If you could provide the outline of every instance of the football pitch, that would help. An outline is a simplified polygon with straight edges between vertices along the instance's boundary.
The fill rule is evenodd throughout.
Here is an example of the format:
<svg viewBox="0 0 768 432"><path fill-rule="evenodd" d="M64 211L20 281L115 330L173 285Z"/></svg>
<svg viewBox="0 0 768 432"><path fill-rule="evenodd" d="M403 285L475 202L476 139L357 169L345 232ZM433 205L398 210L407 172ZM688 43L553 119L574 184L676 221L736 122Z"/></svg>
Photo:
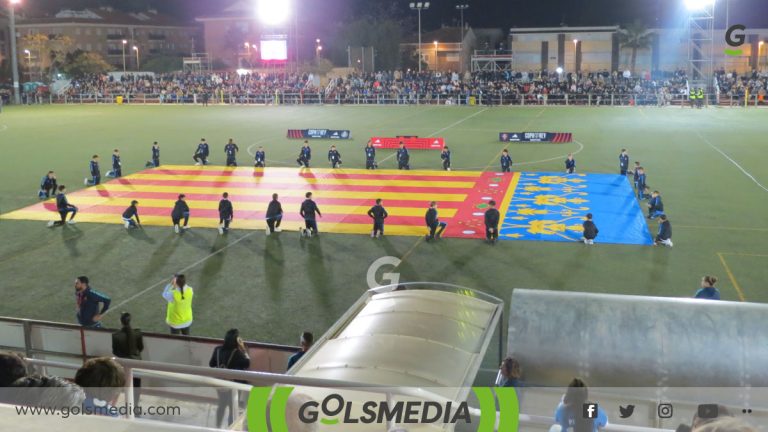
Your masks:
<svg viewBox="0 0 768 432"><path fill-rule="evenodd" d="M617 174L619 151L623 148L646 168L650 188L661 190L674 233L674 249L627 243L586 245L567 241L504 241L493 247L475 239L447 238L433 244L402 230L377 240L363 234L328 232L317 238L301 240L294 230L267 237L260 227L235 219L232 232L224 237L201 223L182 235L172 232L169 217L157 218L159 225L128 232L117 224L87 223L85 210L80 224L50 229L40 220L0 219L0 315L74 323L73 279L82 273L90 277L93 287L113 297L112 310L104 319L107 327L117 327L119 311L131 311L135 325L145 330L165 332L165 303L160 294L166 281L176 272L184 272L195 293L193 334L220 338L230 327L238 327L246 339L294 345L303 329L322 334L367 288L366 277L370 264L384 256L398 257L400 281L435 281L452 283L487 292L508 302L513 288L523 288L662 296L691 297L704 274L717 275L724 300L768 302L764 281L768 280L768 176L763 147L766 141L768 111L732 109L533 107L516 108L418 107L360 107L108 106L54 106L5 108L0 116L1 160L0 213L4 214L36 204L40 177L53 168L76 206L91 154L101 155L102 174L108 170L112 149L120 148L124 175L142 176L153 140L160 142L162 165L187 167L200 137L211 143L213 169L223 168L225 142L231 137L240 145L239 171L249 176L255 147L265 147L269 167L278 172L298 171L295 161L302 141L285 139L287 128L351 129L352 140L333 141L341 151L345 170L365 167L362 148L370 136L410 135L444 137L453 154L453 175L461 179L462 173L497 172L500 152L507 144L514 162L513 170L521 176L563 172L566 154L575 153L578 174ZM574 143L498 143L498 133L515 131L574 132ZM411 166L418 173L440 170L439 152L411 151ZM312 141L314 167L327 169L326 154L331 141ZM396 168L392 150L378 150L377 158L382 169ZM596 220L602 232L620 234L624 226L607 226ZM418 220L427 206L426 200L411 211ZM257 205L251 217L263 222ZM650 220L648 237L659 224ZM321 210L329 194L317 198ZM234 200L235 210L250 207Z"/></svg>

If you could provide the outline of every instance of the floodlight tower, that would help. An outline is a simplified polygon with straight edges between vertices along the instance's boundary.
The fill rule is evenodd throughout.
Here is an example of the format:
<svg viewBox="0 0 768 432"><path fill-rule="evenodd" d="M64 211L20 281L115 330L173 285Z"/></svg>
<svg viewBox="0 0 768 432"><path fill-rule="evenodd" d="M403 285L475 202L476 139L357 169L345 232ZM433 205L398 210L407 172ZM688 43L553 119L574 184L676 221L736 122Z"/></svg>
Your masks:
<svg viewBox="0 0 768 432"><path fill-rule="evenodd" d="M291 8L289 0L257 0L257 7L256 12L259 19L265 26L275 28L282 26L287 22L291 14ZM296 69L298 72L298 66L299 62L298 55L298 12L294 17L295 55ZM290 34L286 31L286 35Z"/></svg>
<svg viewBox="0 0 768 432"><path fill-rule="evenodd" d="M696 88L712 89L714 84L712 80L714 76L714 10L716 0L684 0L689 13L688 24L688 79L690 88Z"/></svg>
<svg viewBox="0 0 768 432"><path fill-rule="evenodd" d="M13 85L14 103L19 106L21 102L20 98L18 66L17 51L15 17L15 7L19 4L21 0L9 0L9 12L11 48L11 61Z"/></svg>
<svg viewBox="0 0 768 432"><path fill-rule="evenodd" d="M422 42L421 38L422 34L421 29L421 11L430 8L430 2L410 2L410 9L419 11L418 12L418 72L421 73L422 71Z"/></svg>

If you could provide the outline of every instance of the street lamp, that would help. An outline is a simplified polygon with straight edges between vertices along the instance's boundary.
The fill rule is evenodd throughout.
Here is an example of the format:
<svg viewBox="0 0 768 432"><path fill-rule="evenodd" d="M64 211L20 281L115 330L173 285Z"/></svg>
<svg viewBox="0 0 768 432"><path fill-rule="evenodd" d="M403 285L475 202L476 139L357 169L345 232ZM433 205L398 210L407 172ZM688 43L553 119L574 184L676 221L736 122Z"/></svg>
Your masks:
<svg viewBox="0 0 768 432"><path fill-rule="evenodd" d="M319 59L320 53L321 49L322 51L322 46L320 45L321 41L318 37L316 40L316 59Z"/></svg>
<svg viewBox="0 0 768 432"><path fill-rule="evenodd" d="M463 73L463 58L464 54L463 51L464 29L464 11L469 8L469 4L460 4L455 6L456 9L460 11L460 17L461 15L460 23L461 27L460 38L460 53L459 62L460 72Z"/></svg>
<svg viewBox="0 0 768 432"><path fill-rule="evenodd" d="M136 54L137 72L141 71L140 70L140 58L139 49L138 47L134 45L132 48L135 52Z"/></svg>
<svg viewBox="0 0 768 432"><path fill-rule="evenodd" d="M577 73L579 72L578 55L578 39L573 39L574 47L574 72Z"/></svg>
<svg viewBox="0 0 768 432"><path fill-rule="evenodd" d="M127 40L123 39L122 42L122 52L123 68L123 72L126 73L126 46L128 42Z"/></svg>
<svg viewBox="0 0 768 432"><path fill-rule="evenodd" d="M422 42L421 38L422 34L421 29L421 11L429 8L431 2L411 2L409 7L413 10L417 10L418 14L418 72L421 73L422 71L422 67L421 63L422 59Z"/></svg>
<svg viewBox="0 0 768 432"><path fill-rule="evenodd" d="M436 39L433 43L435 48L435 70L438 70L439 63L438 62L438 42Z"/></svg>
<svg viewBox="0 0 768 432"><path fill-rule="evenodd" d="M14 103L20 106L19 76L18 73L18 63L17 54L16 37L15 14L15 5L19 4L21 0L9 0L9 21L11 44L12 73L14 93Z"/></svg>

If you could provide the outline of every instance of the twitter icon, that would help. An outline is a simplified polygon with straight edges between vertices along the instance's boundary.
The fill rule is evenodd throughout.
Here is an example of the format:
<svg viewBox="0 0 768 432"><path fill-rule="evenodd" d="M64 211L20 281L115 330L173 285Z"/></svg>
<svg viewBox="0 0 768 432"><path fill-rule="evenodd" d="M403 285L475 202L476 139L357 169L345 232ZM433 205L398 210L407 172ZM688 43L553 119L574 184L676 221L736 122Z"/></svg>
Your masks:
<svg viewBox="0 0 768 432"><path fill-rule="evenodd" d="M631 416L633 414L635 407L634 405L629 405L625 406L621 406L619 407L620 413L620 417L623 418L627 418Z"/></svg>

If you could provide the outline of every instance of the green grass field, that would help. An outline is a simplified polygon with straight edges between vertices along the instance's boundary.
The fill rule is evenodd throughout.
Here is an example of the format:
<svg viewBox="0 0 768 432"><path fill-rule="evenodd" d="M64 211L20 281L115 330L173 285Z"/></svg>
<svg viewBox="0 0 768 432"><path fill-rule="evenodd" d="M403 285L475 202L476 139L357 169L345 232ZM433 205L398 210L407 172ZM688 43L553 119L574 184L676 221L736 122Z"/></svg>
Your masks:
<svg viewBox="0 0 768 432"><path fill-rule="evenodd" d="M579 172L616 172L618 151L623 147L647 169L649 186L662 191L674 232L675 248L506 241L493 248L478 241L449 239L430 245L411 237L388 237L381 241L354 235L328 235L302 243L294 232L266 238L263 231L235 231L222 238L214 230L194 229L186 236L175 236L170 228L151 227L129 234L118 225L84 224L52 230L35 221L0 221L0 315L74 322L73 280L76 275L88 274L94 287L113 297L113 312L104 319L107 326L117 326L118 311L132 311L135 325L147 330L166 332L162 286L173 273L183 270L196 292L194 334L219 337L234 325L249 339L294 345L302 329L323 333L367 288L365 277L370 263L386 254L404 258L399 270L403 281L443 281L477 289L508 300L515 287L662 296L692 296L703 274L719 275L721 293L726 300L768 302L764 281L768 279L768 193L736 166L768 185L768 172L762 146L766 138L766 111L737 109L615 108L299 107L78 106L6 107L0 116L1 173L0 209L2 213L35 203L39 179L50 168L73 191L81 188L91 154L100 153L105 167L113 147L121 148L125 174L143 169L153 140L161 142L163 164L189 164L198 139L205 136L212 145L214 165L224 163L223 145L230 136L244 148L263 144L272 166L292 166L301 143L284 139L287 128L327 128L352 129L354 140L337 142L347 167L364 167L362 148L370 135L443 135L452 149L455 169L496 169L503 144L496 141L500 131L571 131L578 142L567 144L511 144L515 171L561 171L566 153L575 151ZM439 169L438 153L413 152L412 167ZM316 162L320 167L329 142L315 142ZM379 152L382 167L395 166L389 151ZM251 159L241 151L241 164Z"/></svg>

